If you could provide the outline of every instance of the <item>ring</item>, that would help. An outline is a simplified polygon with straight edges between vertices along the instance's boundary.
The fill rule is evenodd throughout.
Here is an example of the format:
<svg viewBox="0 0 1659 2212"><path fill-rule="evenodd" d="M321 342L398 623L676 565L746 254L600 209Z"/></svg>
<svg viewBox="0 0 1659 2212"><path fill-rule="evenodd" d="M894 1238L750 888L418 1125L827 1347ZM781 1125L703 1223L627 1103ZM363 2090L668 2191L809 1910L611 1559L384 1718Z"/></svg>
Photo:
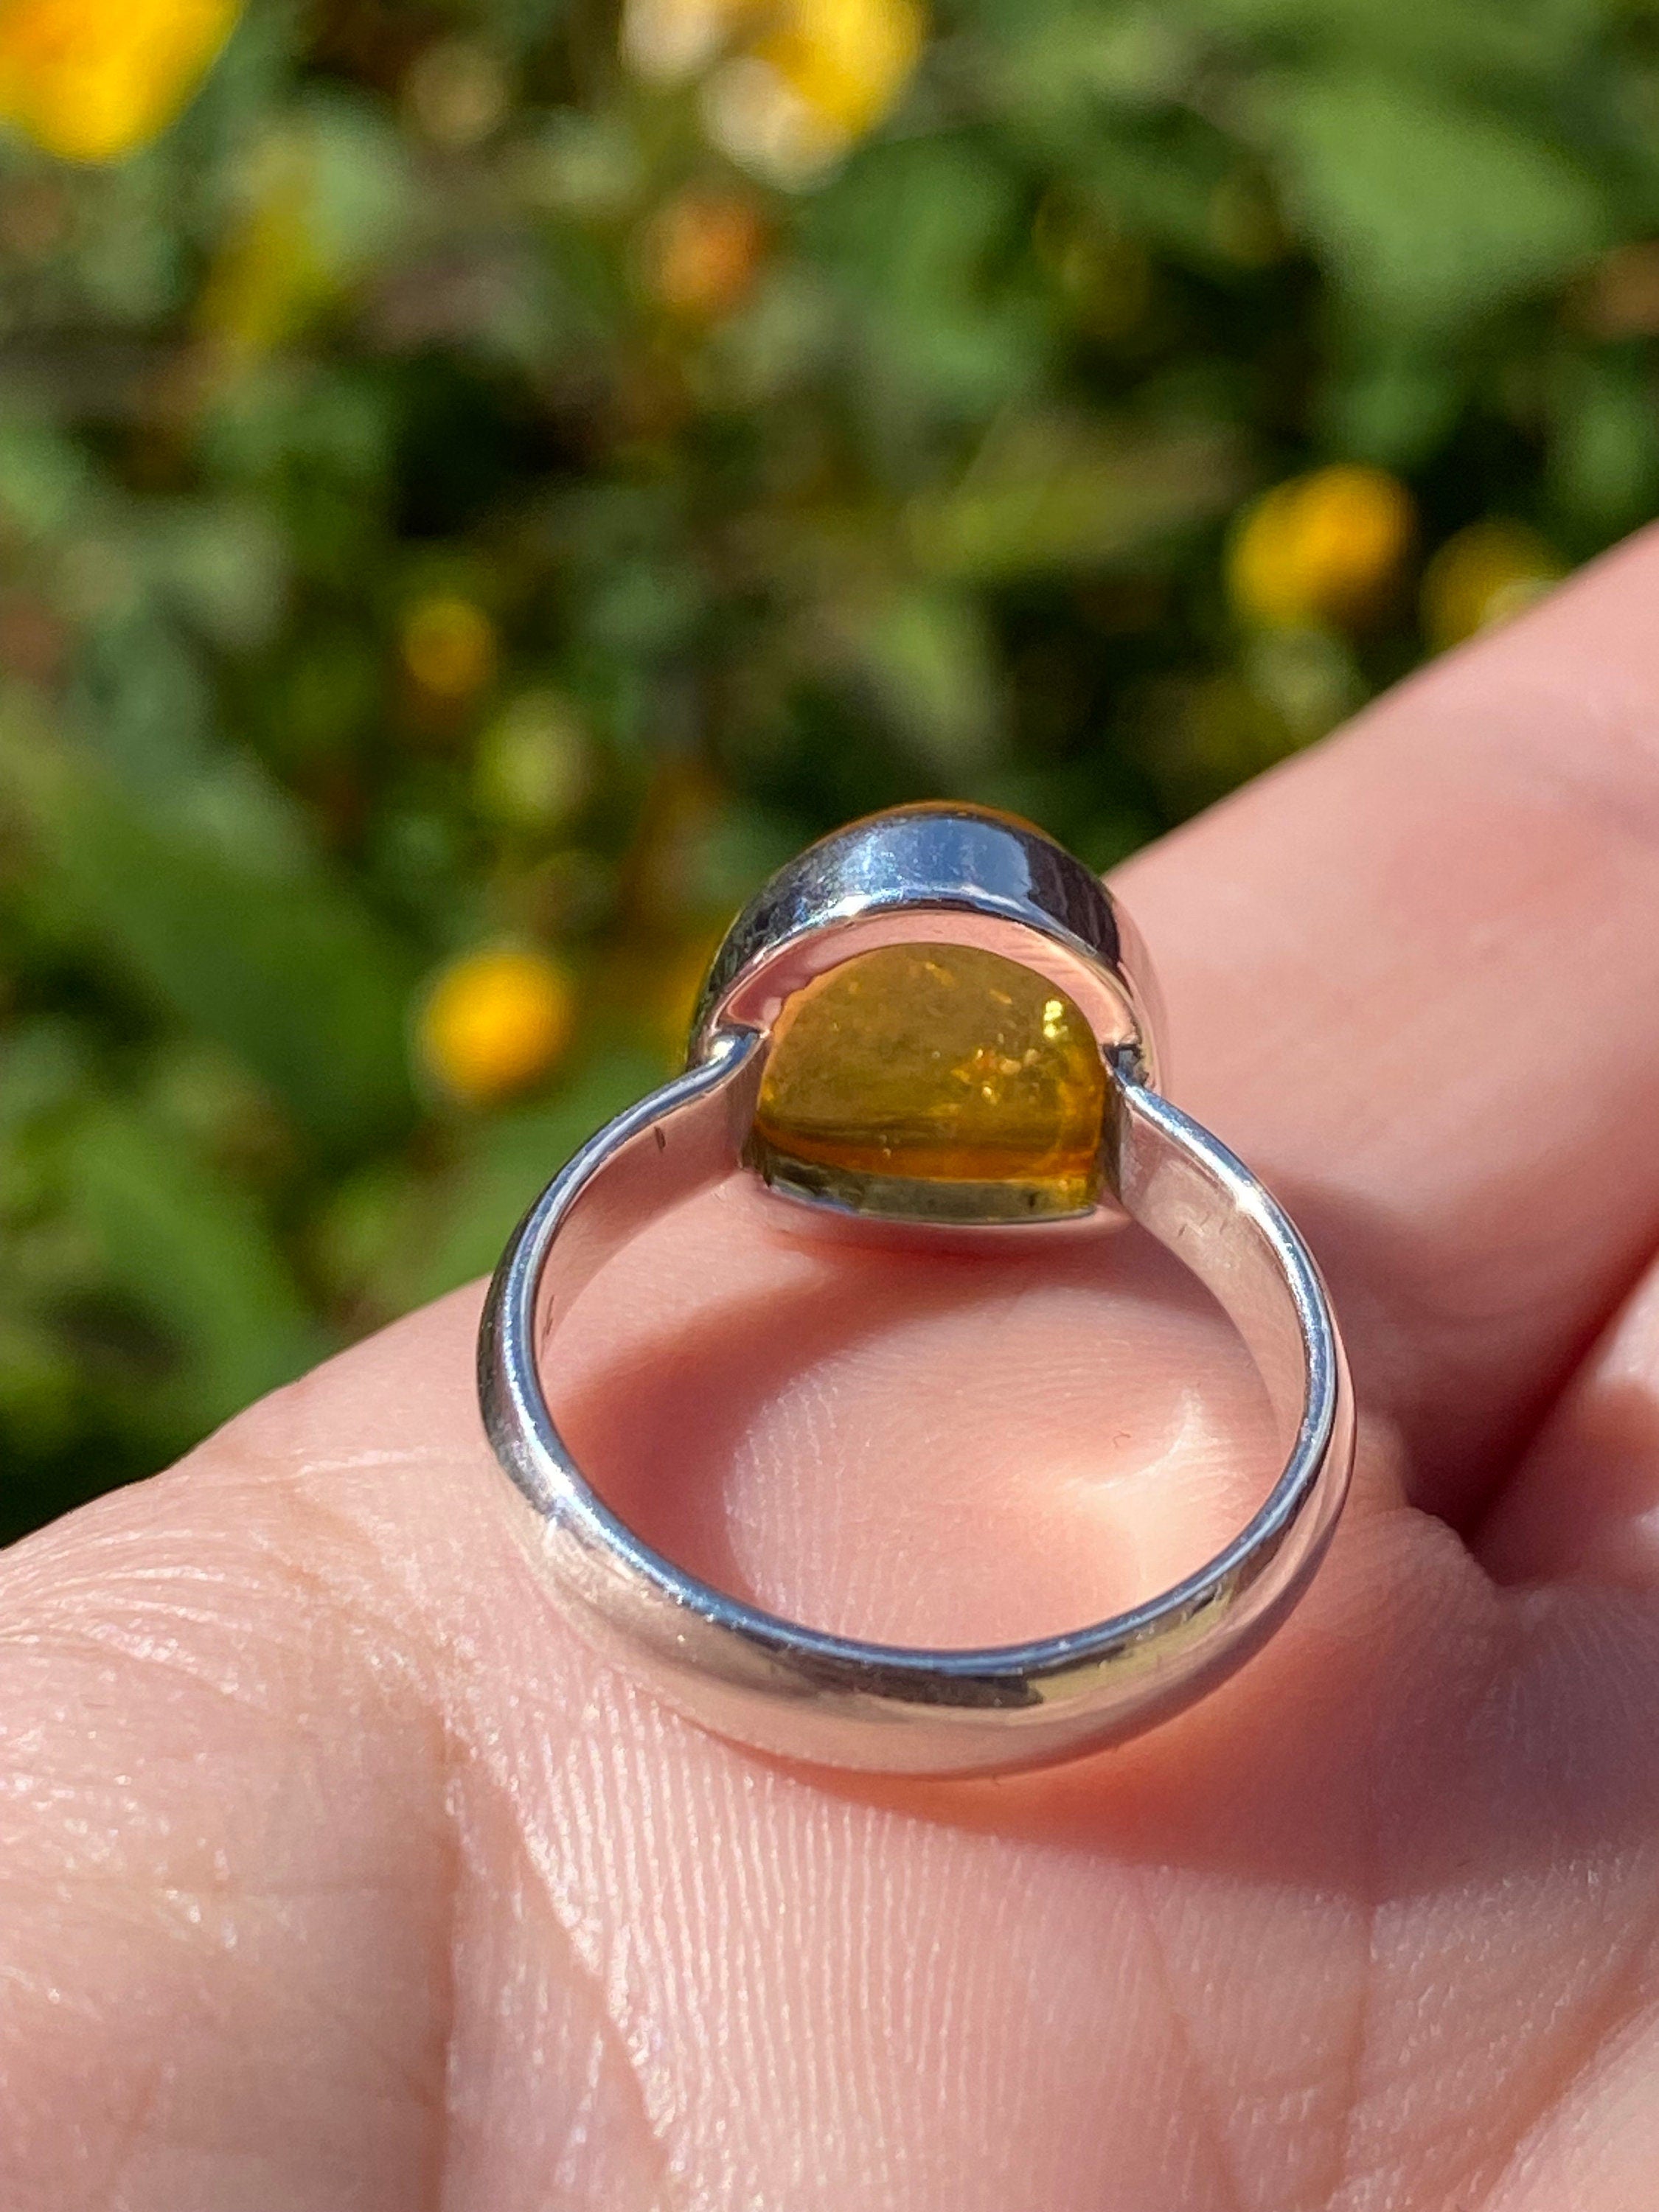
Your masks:
<svg viewBox="0 0 1659 2212"><path fill-rule="evenodd" d="M944 804L897 809L842 829L782 868L731 927L700 997L685 1073L613 1120L555 1176L508 1243L488 1293L479 1340L480 1406L495 1455L531 1510L520 1522L548 1587L600 1652L709 1731L777 1755L837 1768L967 1775L1053 1763L1125 1740L1189 1705L1238 1668L1281 1624L1316 1568L1340 1511L1352 1462L1353 1406L1341 1343L1318 1269L1283 1209L1231 1152L1161 1095L1152 971L1126 915L1085 866L1033 826L988 811ZM550 1416L543 1380L561 1320L595 1272L658 1214L738 1171L758 1176L782 1204L908 1224L924 1238L973 1236L992 1267L1006 1239L1073 1236L1127 1214L1166 1247L1218 1300L1260 1370L1285 1456L1267 1498L1237 1536L1196 1571L1144 1604L1079 1631L1017 1644L964 1650L890 1646L819 1632L715 1590L652 1550L605 1506L580 1468Z"/></svg>

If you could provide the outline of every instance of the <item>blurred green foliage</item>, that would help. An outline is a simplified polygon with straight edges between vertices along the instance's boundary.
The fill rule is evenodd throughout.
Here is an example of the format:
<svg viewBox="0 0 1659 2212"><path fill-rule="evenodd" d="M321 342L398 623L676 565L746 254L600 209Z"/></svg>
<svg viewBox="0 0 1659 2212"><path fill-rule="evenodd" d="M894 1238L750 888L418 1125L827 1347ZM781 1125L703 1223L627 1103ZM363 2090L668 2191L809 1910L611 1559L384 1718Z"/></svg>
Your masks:
<svg viewBox="0 0 1659 2212"><path fill-rule="evenodd" d="M1517 583L1587 556L1659 506L1659 5L1615 0L966 0L938 8L918 66L869 92L796 74L791 96L835 110L841 143L793 172L756 121L755 10L655 0L626 24L592 3L256 0L191 105L156 143L105 167L65 165L14 137L0 164L0 1534L155 1465L325 1351L484 1267L532 1192L591 1127L662 1073L713 936L772 865L842 818L909 796L958 794L1034 816L1101 866L1326 727ZM1374 464L1410 489L1415 538L1381 549L1369 613L1275 623L1229 567L1229 525L1262 487L1335 461ZM426 979L499 940L550 951L574 983L573 1038L538 1088L498 1100L424 1062L416 1045ZM1436 549L1497 517L1464 563L1439 615L1418 588Z"/></svg>

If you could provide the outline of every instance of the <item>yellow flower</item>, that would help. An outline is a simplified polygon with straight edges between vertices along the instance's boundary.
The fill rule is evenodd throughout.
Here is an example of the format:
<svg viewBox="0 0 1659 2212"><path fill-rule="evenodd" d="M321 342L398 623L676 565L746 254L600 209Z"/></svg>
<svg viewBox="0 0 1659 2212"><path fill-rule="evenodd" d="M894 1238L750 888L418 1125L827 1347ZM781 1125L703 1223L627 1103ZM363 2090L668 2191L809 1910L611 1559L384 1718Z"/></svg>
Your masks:
<svg viewBox="0 0 1659 2212"><path fill-rule="evenodd" d="M463 956L442 971L428 991L418 1020L417 1040L422 1062L447 1091L471 1105L489 1105L523 1090L544 1077L562 1058L574 1027L574 996L565 970L547 954L532 949L495 948Z"/></svg>
<svg viewBox="0 0 1659 2212"><path fill-rule="evenodd" d="M806 183L826 170L892 109L911 76L925 44L927 18L920 0L627 0L623 23L623 51L643 76L670 82L713 68L704 88L705 115L712 137L732 157L789 184Z"/></svg>
<svg viewBox="0 0 1659 2212"><path fill-rule="evenodd" d="M1276 627L1358 626L1378 612L1396 585L1413 538L1414 514L1410 494L1398 480L1382 470L1364 465L1340 463L1274 486L1249 509L1234 535L1228 554L1226 580L1235 608L1249 621Z"/></svg>
<svg viewBox="0 0 1659 2212"><path fill-rule="evenodd" d="M404 618L399 643L404 665L416 684L432 697L451 704L461 702L485 689L494 675L497 659L496 634L489 617L471 601L456 595L442 594L417 600Z"/></svg>
<svg viewBox="0 0 1659 2212"><path fill-rule="evenodd" d="M105 163L125 156L159 135L185 106L226 41L240 9L235 0L0 0L0 115L14 122L46 150L69 161Z"/></svg>
<svg viewBox="0 0 1659 2212"><path fill-rule="evenodd" d="M1473 523L1454 535L1436 553L1425 575L1422 595L1423 627L1431 647L1442 650L1516 612L1549 589L1565 572L1565 564L1538 532L1518 522L1495 518Z"/></svg>
<svg viewBox="0 0 1659 2212"><path fill-rule="evenodd" d="M714 319L739 307L754 283L766 245L765 226L752 200L732 192L692 191L682 193L659 212L647 237L647 275L654 295L672 313L695 319Z"/></svg>
<svg viewBox="0 0 1659 2212"><path fill-rule="evenodd" d="M840 147L864 134L890 110L914 70L926 37L926 18L915 0L793 0L753 51L810 113L818 129Z"/></svg>

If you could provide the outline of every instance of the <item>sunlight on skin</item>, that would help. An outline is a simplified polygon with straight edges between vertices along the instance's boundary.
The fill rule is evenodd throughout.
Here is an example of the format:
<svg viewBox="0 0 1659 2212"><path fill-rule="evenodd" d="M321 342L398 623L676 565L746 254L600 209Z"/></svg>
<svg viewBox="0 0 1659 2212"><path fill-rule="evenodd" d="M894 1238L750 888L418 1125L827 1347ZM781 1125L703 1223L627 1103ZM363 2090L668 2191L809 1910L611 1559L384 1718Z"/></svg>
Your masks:
<svg viewBox="0 0 1659 2212"><path fill-rule="evenodd" d="M1557 1407L1481 1532L1481 1557L1500 1579L1517 1583L1553 1574L1584 1573L1645 1592L1659 1584L1659 1487L1653 1473L1659 1454L1659 1277L1650 1276L1638 1289ZM1564 1520L1560 1508L1563 1498L1571 1498L1571 1515Z"/></svg>
<svg viewBox="0 0 1659 2212"><path fill-rule="evenodd" d="M1218 1551L1264 1498L1280 1463L1264 1392L1236 1335L1182 1270L1130 1229L1035 1258L895 1255L876 1230L828 1247L744 1179L686 1207L605 1273L556 1341L554 1397L570 1442L613 1507L651 1542L708 1580L817 1626L889 1641L993 1644L1075 1628L1158 1593ZM715 1288L701 1263L712 1242L737 1255ZM664 1310L665 1273L702 1289ZM556 1377L568 1364L585 1380L562 1394Z"/></svg>
<svg viewBox="0 0 1659 2212"><path fill-rule="evenodd" d="M1052 1774L976 1784L866 1784L789 1771L715 1744L637 1695L566 1632L530 1574L472 1403L471 1291L415 1317L246 1415L166 1479L95 1504L0 1561L0 2201L9 2212L1651 2212L1659 2033L1659 1611L1644 1531L1659 1504L1651 1286L1626 1305L1659 1242L1659 542L1649 540L1133 865L1124 893L1157 951L1171 1008L1176 1095L1279 1188L1324 1261L1352 1341L1367 1427L1354 1503L1310 1598L1262 1656L1192 1715L1119 1753ZM838 1623L944 1634L1068 1615L1167 1563L1263 1478L1259 1400L1202 1309L1150 1274L1101 1285L1037 1269L973 1296L945 1270L775 1233L742 1188L708 1200L720 1256L677 1219L597 1283L562 1337L555 1395L617 1498L745 1585Z"/></svg>

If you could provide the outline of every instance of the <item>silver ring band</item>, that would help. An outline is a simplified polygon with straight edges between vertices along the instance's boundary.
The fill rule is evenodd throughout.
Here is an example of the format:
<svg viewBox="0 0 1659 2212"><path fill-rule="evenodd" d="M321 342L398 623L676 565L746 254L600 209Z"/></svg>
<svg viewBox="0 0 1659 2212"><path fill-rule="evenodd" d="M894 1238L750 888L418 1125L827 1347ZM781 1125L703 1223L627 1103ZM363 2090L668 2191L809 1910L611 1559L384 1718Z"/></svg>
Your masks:
<svg viewBox="0 0 1659 2212"><path fill-rule="evenodd" d="M1149 1085L1146 975L1126 966L1121 914L1079 930L1043 883L1017 912L999 872L1011 839L1082 876L1081 866L1024 826L957 810L908 810L841 836L921 824L924 836L889 882L847 895L845 856L803 887L780 878L786 920L763 898L735 927L709 981L689 1071L611 1121L550 1182L507 1246L487 1298L478 1350L481 1406L495 1452L531 1511L524 1524L545 1582L599 1649L692 1719L722 1735L785 1757L854 1769L957 1775L1035 1765L1083 1754L1138 1733L1194 1701L1243 1663L1284 1620L1318 1563L1342 1508L1352 1456L1352 1402L1340 1338L1316 1267L1285 1212L1236 1157ZM1285 1445L1284 1468L1249 1523L1200 1570L1144 1605L1077 1632L1016 1645L964 1650L889 1647L811 1631L708 1587L647 1547L599 1498L557 1431L541 1376L562 1317L595 1272L653 1218L751 1162L757 1103L779 1013L809 980L878 944L1018 945L1022 961L1086 1000L1111 1094L1103 1127L1103 1190L1085 1218L1121 1207L1198 1277L1231 1319L1259 1369ZM1077 1216L978 1231L995 1239L1076 1232ZM951 852L938 849L946 824L959 835Z"/></svg>

